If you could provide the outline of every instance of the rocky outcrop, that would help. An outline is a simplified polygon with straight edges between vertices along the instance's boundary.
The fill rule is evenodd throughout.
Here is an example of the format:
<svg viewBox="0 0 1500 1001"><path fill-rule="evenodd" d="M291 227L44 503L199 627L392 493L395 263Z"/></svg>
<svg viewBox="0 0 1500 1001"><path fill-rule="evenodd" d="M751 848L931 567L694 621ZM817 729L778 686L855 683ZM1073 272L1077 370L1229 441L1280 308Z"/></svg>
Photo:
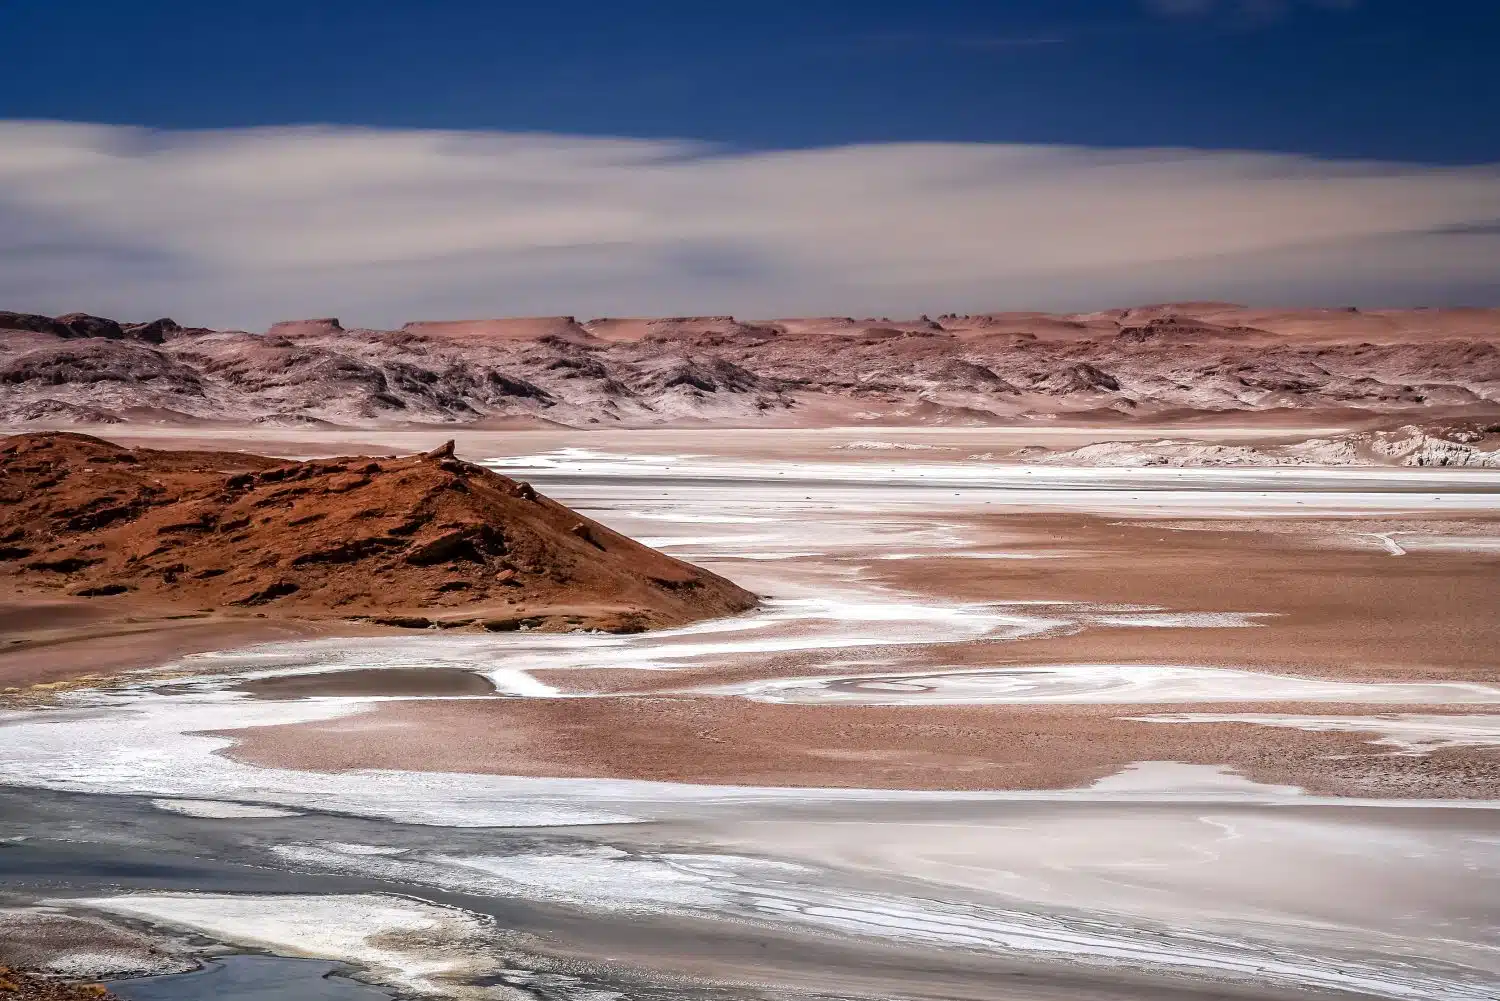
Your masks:
<svg viewBox="0 0 1500 1001"><path fill-rule="evenodd" d="M112 339L124 339L124 331L120 324L114 320L83 313L71 313L58 316L56 320L71 332L71 336L80 338L101 337Z"/></svg>
<svg viewBox="0 0 1500 1001"><path fill-rule="evenodd" d="M730 392L743 393L765 388L765 381L738 365L717 356L705 358L684 357L663 359L658 363L650 365L640 382L641 388L660 391L683 388L704 393Z"/></svg>
<svg viewBox="0 0 1500 1001"><path fill-rule="evenodd" d="M43 315L0 311L0 330L28 331L48 334L59 337L71 337L76 335L66 323L52 317Z"/></svg>
<svg viewBox="0 0 1500 1001"><path fill-rule="evenodd" d="M325 317L302 320L282 321L274 324L265 332L268 337L286 337L308 335L313 336L335 334L340 334L345 331L337 317Z"/></svg>
<svg viewBox="0 0 1500 1001"><path fill-rule="evenodd" d="M1417 427L1405 427L1394 433L1376 434L1370 436L1370 450L1377 455L1399 460L1401 465L1413 467L1449 467L1500 468L1500 450L1478 448L1469 442L1485 441L1489 435L1461 431L1448 437L1437 437Z"/></svg>
<svg viewBox="0 0 1500 1001"><path fill-rule="evenodd" d="M402 332L432 339L465 343L483 343L495 341L537 341L548 339L574 343L593 343L595 338L573 316L556 316L446 321L412 321L403 325Z"/></svg>
<svg viewBox="0 0 1500 1001"><path fill-rule="evenodd" d="M183 335L188 332L171 318L159 318L159 319L144 323L128 323L122 325L122 332L128 338L154 344L164 343L167 339Z"/></svg>
<svg viewBox="0 0 1500 1001"><path fill-rule="evenodd" d="M1118 392L1121 384L1114 376L1088 363L1080 363L1071 366L1056 375L1046 383L1046 391L1055 394L1069 394L1081 392Z"/></svg>
<svg viewBox="0 0 1500 1001"><path fill-rule="evenodd" d="M11 419L22 422L44 422L85 425L94 424L103 425L124 423L124 418L109 411L87 406L81 406L54 399L43 398L17 407L10 413Z"/></svg>
<svg viewBox="0 0 1500 1001"><path fill-rule="evenodd" d="M145 323L120 323L115 320L84 313L72 313L51 317L39 315L0 311L0 330L13 330L43 333L62 338L103 338L115 340L128 339L151 343L162 343L166 336L181 332L182 328L168 317Z"/></svg>
<svg viewBox="0 0 1500 1001"><path fill-rule="evenodd" d="M104 339L92 338L80 341L66 341L25 351L0 361L0 384L18 387L85 387L109 382L130 387L162 390L188 398L203 396L203 380L192 366L148 346Z"/></svg>
<svg viewBox="0 0 1500 1001"><path fill-rule="evenodd" d="M652 626L739 612L754 605L755 597L721 578L642 546L555 503L522 484L457 458L451 445L424 455L392 459L350 457L298 463L242 454L129 449L81 434L23 434L0 441L0 574L15 586L107 600L130 593L189 605L359 617L419 610L430 620L458 626L516 604L577 609L569 626L607 626L623 618Z"/></svg>
<svg viewBox="0 0 1500 1001"><path fill-rule="evenodd" d="M940 387L998 394L1018 394L1020 390L986 366L959 358L945 359L929 370L928 376Z"/></svg>

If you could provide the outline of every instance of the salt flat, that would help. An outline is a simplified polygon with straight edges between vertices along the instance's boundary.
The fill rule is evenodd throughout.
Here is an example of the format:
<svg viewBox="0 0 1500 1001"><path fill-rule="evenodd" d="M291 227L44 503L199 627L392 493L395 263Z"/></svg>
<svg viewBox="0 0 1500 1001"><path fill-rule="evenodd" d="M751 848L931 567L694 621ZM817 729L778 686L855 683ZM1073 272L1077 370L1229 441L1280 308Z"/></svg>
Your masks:
<svg viewBox="0 0 1500 1001"><path fill-rule="evenodd" d="M493 459L601 522L728 576L765 597L761 609L731 618L639 635L435 632L283 641L190 656L105 691L81 692L0 717L0 782L41 795L134 796L179 838L217 844L234 825L232 856L272 870L346 880L351 894L247 901L199 892L64 895L71 906L209 934L245 946L264 944L272 905L320 925L299 949L387 969L386 981L459 996L464 953L480 933L417 935L392 952L370 915L399 931L438 899L463 914L503 908L527 939L508 959L508 984L545 969L579 977L603 956L630 984L693 981L851 996L990 997L1003 976L1027 975L1038 997L1276 997L1491 998L1499 978L1500 788L1488 732L1500 686L1490 652L1493 554L1442 540L1483 538L1500 502L1500 477L1471 470L996 470L981 462L886 464L612 450L595 444ZM474 694L316 694L319 676L384 671L468 672L492 683ZM1401 540L1400 560L1379 542L1330 548L1326 539L1364 532ZM1445 595L1418 623L1399 603L1423 591ZM308 686L285 698L251 686L280 678ZM394 885L421 899L405 910L388 895ZM631 924L692 934L630 934Z"/></svg>

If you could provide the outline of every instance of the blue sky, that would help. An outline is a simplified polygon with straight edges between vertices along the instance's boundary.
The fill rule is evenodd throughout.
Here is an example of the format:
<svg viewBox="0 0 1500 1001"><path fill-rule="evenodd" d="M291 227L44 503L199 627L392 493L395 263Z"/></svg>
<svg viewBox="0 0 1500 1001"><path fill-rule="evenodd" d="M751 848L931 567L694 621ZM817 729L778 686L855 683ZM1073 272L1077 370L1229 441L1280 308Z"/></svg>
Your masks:
<svg viewBox="0 0 1500 1001"><path fill-rule="evenodd" d="M0 93L0 308L175 316L185 322L256 327L287 316L336 314L385 326L416 317L550 313L910 313L1012 308L1084 309L1130 302L1212 297L1283 303L1500 303L1500 2L1473 0L989 0L507 4L498 2L5 0L0 6L7 75Z"/></svg>
<svg viewBox="0 0 1500 1001"><path fill-rule="evenodd" d="M708 139L756 148L917 139L1256 149L1450 163L1500 160L1500 75L1494 69L1500 5L1489 0L1020 0L669 2L514 3L455 0L397 3L368 0L270 0L211 3L194 0L9 0L0 7L0 31L7 53L0 117L58 119L182 128L318 123Z"/></svg>

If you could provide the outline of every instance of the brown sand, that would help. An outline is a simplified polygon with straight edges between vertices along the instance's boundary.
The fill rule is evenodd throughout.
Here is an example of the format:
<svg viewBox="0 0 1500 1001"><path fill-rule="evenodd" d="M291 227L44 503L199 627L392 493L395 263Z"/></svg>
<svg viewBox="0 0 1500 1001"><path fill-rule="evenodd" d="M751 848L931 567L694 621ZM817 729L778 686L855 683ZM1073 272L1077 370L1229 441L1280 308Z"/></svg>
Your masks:
<svg viewBox="0 0 1500 1001"><path fill-rule="evenodd" d="M1273 612L1261 627L1213 629L1094 629L1075 636L1024 641L957 654L956 663L975 663L974 656L1040 663L1109 661L1235 666L1304 676L1370 680L1415 679L1500 682L1500 561L1494 554L1420 553L1395 558L1378 549L1348 550L1310 546L1305 538L1275 533L1168 530L1150 521L1123 521L1084 515L1025 514L981 518L979 523L1012 549L1016 538L1044 536L1050 545L1087 552L1087 557L1050 560L888 560L871 569L885 583L926 594L963 601L1046 600L1152 605L1175 611ZM1329 535L1344 531L1336 518L1323 520ZM1402 528L1401 519L1386 519L1386 528Z"/></svg>
<svg viewBox="0 0 1500 1001"><path fill-rule="evenodd" d="M1444 749L1425 756L1399 756L1371 743L1372 735L1292 731L1247 724L1166 725L1120 718L1162 710L1160 706L1064 706L868 707L762 704L734 698L607 698L578 700L511 699L386 705L358 717L219 734L240 739L230 756L250 764L318 770L393 769L557 777L603 777L736 785L965 790L1063 788L1087 784L1141 760L1166 760L1229 766L1261 782L1296 785L1327 794L1441 798L1500 798L1500 752ZM1210 706L1172 705L1169 711L1270 712L1369 715L1370 706L1283 703L1215 704ZM1427 707L1381 706L1378 711L1432 711Z"/></svg>

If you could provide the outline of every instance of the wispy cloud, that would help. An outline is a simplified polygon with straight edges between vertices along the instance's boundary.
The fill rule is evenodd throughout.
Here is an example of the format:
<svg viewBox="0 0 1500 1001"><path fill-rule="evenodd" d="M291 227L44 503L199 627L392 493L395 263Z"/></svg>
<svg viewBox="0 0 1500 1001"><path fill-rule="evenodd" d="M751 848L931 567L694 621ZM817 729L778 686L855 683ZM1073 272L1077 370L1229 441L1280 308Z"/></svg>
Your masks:
<svg viewBox="0 0 1500 1001"><path fill-rule="evenodd" d="M1117 150L994 144L884 144L787 151L733 152L697 143L524 134L324 128L165 132L90 125L0 122L0 307L48 312L83 309L131 317L171 313L184 322L260 326L288 316L338 313L351 322L389 326L414 317L539 313L845 312L1077 306L1192 295L1340 301L1366 294L1411 299L1500 286L1500 238L1485 227L1500 216L1500 167L1438 168L1278 155L1165 149Z"/></svg>

